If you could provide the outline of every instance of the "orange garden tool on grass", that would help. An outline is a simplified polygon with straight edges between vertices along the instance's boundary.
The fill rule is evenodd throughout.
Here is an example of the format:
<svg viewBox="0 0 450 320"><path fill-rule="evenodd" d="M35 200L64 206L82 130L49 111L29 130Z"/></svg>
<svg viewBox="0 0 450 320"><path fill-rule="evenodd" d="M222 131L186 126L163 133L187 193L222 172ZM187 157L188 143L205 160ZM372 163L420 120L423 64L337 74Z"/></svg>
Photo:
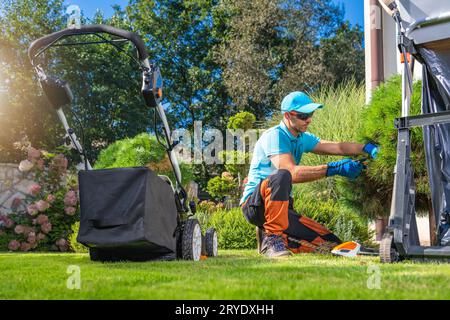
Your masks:
<svg viewBox="0 0 450 320"><path fill-rule="evenodd" d="M367 256L365 255L373 256L377 256L379 255L377 250L370 248L363 247L362 245L358 243L353 241L348 241L350 242L345 242L333 248L334 249L330 252L335 255L353 258L359 256Z"/></svg>

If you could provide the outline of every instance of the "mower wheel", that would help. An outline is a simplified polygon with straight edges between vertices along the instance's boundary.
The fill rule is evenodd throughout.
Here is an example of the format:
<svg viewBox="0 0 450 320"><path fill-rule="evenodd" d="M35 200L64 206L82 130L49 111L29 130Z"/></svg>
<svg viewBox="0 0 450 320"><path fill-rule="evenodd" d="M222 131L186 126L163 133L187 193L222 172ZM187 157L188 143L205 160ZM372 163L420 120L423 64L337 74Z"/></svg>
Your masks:
<svg viewBox="0 0 450 320"><path fill-rule="evenodd" d="M393 234L390 232L388 232L384 234L380 244L380 252L379 250L380 258L380 262L383 263L395 263L400 261L400 257L398 251L397 251L393 242Z"/></svg>
<svg viewBox="0 0 450 320"><path fill-rule="evenodd" d="M175 231L176 241L176 255L177 259L182 259L182 239L184 227L184 222L180 222L180 224L177 228L176 233Z"/></svg>
<svg viewBox="0 0 450 320"><path fill-rule="evenodd" d="M181 248L182 258L185 260L192 260L196 261L200 260L201 256L202 246L202 237L200 225L197 219L189 219L185 222L182 235L182 239Z"/></svg>
<svg viewBox="0 0 450 320"><path fill-rule="evenodd" d="M206 230L205 237L205 243L206 255L209 257L217 257L218 255L218 238L216 230L213 228L209 228Z"/></svg>

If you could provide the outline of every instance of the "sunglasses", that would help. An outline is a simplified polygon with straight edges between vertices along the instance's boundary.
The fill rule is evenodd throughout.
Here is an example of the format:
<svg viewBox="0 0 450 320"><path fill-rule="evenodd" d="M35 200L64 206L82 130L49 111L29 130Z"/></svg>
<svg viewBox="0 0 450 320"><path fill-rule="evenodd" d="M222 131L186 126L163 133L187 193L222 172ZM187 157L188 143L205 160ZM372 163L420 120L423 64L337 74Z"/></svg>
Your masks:
<svg viewBox="0 0 450 320"><path fill-rule="evenodd" d="M297 119L305 121L313 116L314 112L308 113L295 112L293 111L294 112L289 112L289 114L296 117Z"/></svg>

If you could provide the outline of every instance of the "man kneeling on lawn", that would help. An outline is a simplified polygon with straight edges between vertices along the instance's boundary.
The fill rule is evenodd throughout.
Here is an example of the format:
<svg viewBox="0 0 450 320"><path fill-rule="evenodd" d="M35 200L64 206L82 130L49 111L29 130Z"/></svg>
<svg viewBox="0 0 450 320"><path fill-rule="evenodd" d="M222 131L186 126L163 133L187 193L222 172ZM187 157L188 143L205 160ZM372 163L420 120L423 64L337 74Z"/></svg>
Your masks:
<svg viewBox="0 0 450 320"><path fill-rule="evenodd" d="M313 220L296 213L293 208L293 200L291 196L292 183L301 183L313 181L323 178L338 175L353 179L359 176L365 167L359 160L346 159L317 166L303 166L299 165L303 153L312 152L316 154L329 155L355 156L367 153L374 159L378 152L377 146L370 143L365 145L351 142L333 142L321 140L307 131L314 112L323 106L314 102L303 92L292 92L283 99L281 106L283 118L279 125L273 127L264 132L255 145L247 182L240 203L244 216L251 224L256 225L259 252L270 257L280 257L302 252L330 252L333 247L341 243L340 239L326 228Z"/></svg>

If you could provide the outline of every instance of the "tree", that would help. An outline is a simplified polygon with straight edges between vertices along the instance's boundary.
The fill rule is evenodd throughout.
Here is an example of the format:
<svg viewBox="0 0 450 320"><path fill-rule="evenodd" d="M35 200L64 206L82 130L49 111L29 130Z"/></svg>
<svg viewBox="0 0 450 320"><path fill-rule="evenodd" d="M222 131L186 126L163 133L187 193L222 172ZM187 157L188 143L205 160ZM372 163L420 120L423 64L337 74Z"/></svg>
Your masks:
<svg viewBox="0 0 450 320"><path fill-rule="evenodd" d="M245 110L253 113L260 122L268 118L277 107L283 96L292 90L313 90L324 84L344 81L343 72L357 73L362 53L360 46L361 33L358 29L343 25L343 10L325 0L270 1L266 0L245 1L241 0L170 0L166 1L132 0L124 10L116 6L114 15L106 20L99 12L90 23L107 24L135 32L144 39L151 59L160 66L164 80L164 93L163 102L171 127L192 128L191 107L196 120L203 120L203 128L214 127L224 132L229 118L237 112ZM75 102L72 110L84 125L85 147L94 163L100 148L116 140L135 136L140 133L153 131L153 111L145 107L139 91L141 76L131 57L106 44L99 45L55 48L45 53L45 66L48 72L69 82L75 95ZM0 82L0 94L8 93L1 111L2 130L0 134L1 160L14 159L13 141L20 139L21 134L27 134L35 147L53 149L61 143L64 132L37 82L25 53L31 41L45 35L65 28L64 4L62 0L20 0L14 1L0 0L1 7L0 22L0 67L10 82ZM196 176L204 186L211 176L223 169L221 165L209 166L195 165ZM135 55L132 44L120 44L127 54ZM332 50L334 45L347 49L344 55ZM66 112L70 123L76 123L72 112ZM94 40L93 35L81 37L77 40Z"/></svg>
<svg viewBox="0 0 450 320"><path fill-rule="evenodd" d="M216 128L225 131L227 120L235 111L232 106L230 98L222 81L222 71L213 54L213 48L223 36L227 26L216 26L216 20L218 0L202 0L186 1L178 0L162 1L132 0L127 8L127 12L132 26L142 35L148 46L150 56L161 68L164 79L164 103L168 105L167 109L169 121L173 127L181 127L192 129L192 117L189 108L197 121L202 121L203 128ZM201 188L206 188L207 181L216 173L222 171L223 165L207 165L203 163L193 166L196 179Z"/></svg>
<svg viewBox="0 0 450 320"><path fill-rule="evenodd" d="M108 44L101 44L86 46L58 48L57 52L60 62L54 67L53 74L57 74L70 83L75 96L73 111L83 123L86 138L85 146L92 159L96 159L101 149L117 140L135 136L143 132L153 131L153 110L146 107L140 92L142 78L139 64L130 57L137 55L133 44L127 43L121 47L124 52L120 52L114 47ZM100 13L96 14L92 23L109 25L126 30L130 30L129 23L125 13L116 6L114 15L108 19L104 19ZM99 39L92 36L83 36L76 39L90 41Z"/></svg>
<svg viewBox="0 0 450 320"><path fill-rule="evenodd" d="M258 118L263 118L268 115L267 110L273 103L273 92L272 88L277 76L277 67L280 62L278 50L281 44L277 35L277 27L282 17L280 9L276 2L263 0L252 1L230 0L223 0L217 10L222 12L217 15L228 29L226 35L216 47L216 56L221 61L223 72L223 81L234 103L240 111L246 110L253 113Z"/></svg>
<svg viewBox="0 0 450 320"><path fill-rule="evenodd" d="M251 1L237 0L224 0L220 7L222 11L222 24L229 25L223 41L216 47L216 54L222 63L223 71L223 80L234 103L239 110L246 110L255 114L258 119L267 117L278 107L283 97L291 91L313 91L322 85L341 81L343 77L333 63L350 62L339 57L348 53L335 52L332 56L329 49L332 44L337 43L342 46L347 40L351 40L352 54L359 56L347 68L361 70L360 62L363 56L359 29L352 29L343 22L343 9L327 1L317 0L278 1L260 0Z"/></svg>
<svg viewBox="0 0 450 320"><path fill-rule="evenodd" d="M333 84L337 85L337 84L349 81L350 79L354 78L357 83L363 83L365 75L364 69L363 40L364 33L358 25L352 28L347 21L341 24L334 37L321 39L321 51L326 69L333 75Z"/></svg>
<svg viewBox="0 0 450 320"><path fill-rule="evenodd" d="M134 63L130 57L107 44L100 45L54 48L48 50L42 60L42 65L49 75L56 76L70 83L75 99L73 107L65 110L70 124L77 128L74 113L78 116L84 128L84 146L94 163L100 148L118 139L137 135L152 128L152 111L146 107L140 94L141 78L139 66ZM17 1L2 1L0 20L1 66L9 80L4 87L7 94L2 111L2 131L0 135L1 161L16 161L19 155L12 147L13 142L21 139L21 135L27 135L33 144L40 148L53 149L62 144L65 133L37 82L37 78L28 60L27 49L32 41L42 36L66 28L63 1L19 0ZM116 6L114 15L107 20L98 12L92 23L111 25L128 30L129 23L125 13ZM125 44L122 49L127 53L134 54L134 47L130 44ZM94 40L94 36L81 36L77 40ZM81 138L80 130L76 131Z"/></svg>
<svg viewBox="0 0 450 320"><path fill-rule="evenodd" d="M0 84L1 89L0 108L0 162L17 162L21 157L20 151L14 149L13 144L27 134L31 142L35 147L52 149L60 143L62 136L56 125L56 113L50 108L37 83L27 56L27 48L31 41L43 35L59 30L62 25L61 11L63 1L59 0L41 1L30 1L20 0L14 1L0 0Z"/></svg>
<svg viewBox="0 0 450 320"><path fill-rule="evenodd" d="M169 113L169 118L174 125L190 126L192 118L188 108L192 109L197 120L202 120L204 125L221 129L225 128L227 119L234 111L229 107L230 101L225 89L221 82L220 67L215 61L211 53L214 45L222 35L214 25L213 17L218 0L200 0L188 1L178 0L162 1L132 0L127 10L132 25L143 37L148 45L150 56L160 66L164 76L165 94L164 102L170 104Z"/></svg>

